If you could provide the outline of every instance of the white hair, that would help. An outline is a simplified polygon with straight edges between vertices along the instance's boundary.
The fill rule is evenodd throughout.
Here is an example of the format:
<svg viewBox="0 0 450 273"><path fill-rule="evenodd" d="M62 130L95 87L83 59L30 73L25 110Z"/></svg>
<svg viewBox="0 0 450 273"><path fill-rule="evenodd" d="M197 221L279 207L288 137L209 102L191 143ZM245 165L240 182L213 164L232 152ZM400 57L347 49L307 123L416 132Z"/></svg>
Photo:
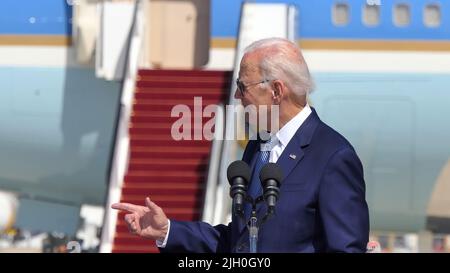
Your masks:
<svg viewBox="0 0 450 273"><path fill-rule="evenodd" d="M245 50L243 54L264 50L259 67L263 75L266 79L273 80L278 79L283 81L291 91L298 96L306 96L314 90L314 84L306 63L302 55L299 47L294 43L286 39L280 38L267 38L251 43Z"/></svg>

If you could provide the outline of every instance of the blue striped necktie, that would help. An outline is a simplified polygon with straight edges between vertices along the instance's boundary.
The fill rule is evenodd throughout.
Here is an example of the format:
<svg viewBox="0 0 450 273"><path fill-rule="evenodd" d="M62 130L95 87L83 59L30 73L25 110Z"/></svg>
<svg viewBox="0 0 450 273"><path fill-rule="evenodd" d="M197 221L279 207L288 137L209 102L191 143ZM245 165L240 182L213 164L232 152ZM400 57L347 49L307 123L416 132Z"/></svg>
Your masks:
<svg viewBox="0 0 450 273"><path fill-rule="evenodd" d="M257 155L258 157L255 163L252 174L251 181L249 185L248 194L255 200L258 196L262 195L263 191L259 177L259 173L263 166L269 162L270 154L272 149L278 142L276 137L272 136L269 140L265 141L266 142L261 141L260 149ZM246 203L244 213L246 222L250 218L251 212L252 207L250 203Z"/></svg>

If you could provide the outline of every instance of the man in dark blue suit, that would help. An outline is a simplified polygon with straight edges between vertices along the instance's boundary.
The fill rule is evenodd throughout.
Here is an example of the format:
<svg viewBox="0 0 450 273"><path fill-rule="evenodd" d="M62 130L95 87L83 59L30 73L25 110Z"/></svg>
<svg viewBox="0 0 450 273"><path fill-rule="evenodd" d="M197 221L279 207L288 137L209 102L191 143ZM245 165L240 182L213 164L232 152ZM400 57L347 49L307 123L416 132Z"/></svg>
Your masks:
<svg viewBox="0 0 450 273"><path fill-rule="evenodd" d="M271 114L270 106L277 105L279 110L279 130L273 130L274 125L269 123L266 128L256 127L257 131L266 130L271 131L268 142L264 142L259 138L248 143L242 158L254 169L249 189L258 195L261 191L258 179L258 160L266 162L275 162L281 167L283 174L280 190L280 197L276 205L276 213L259 229L258 252L365 252L369 233L369 220L368 209L365 199L365 186L362 165L353 147L345 138L321 121L316 112L307 102L307 97L313 85L307 67L300 50L295 44L283 39L272 38L257 41L247 48L241 62L235 98L241 100L244 106L253 105L258 110L263 106L269 106L266 120L270 121ZM125 218L131 232L140 236L156 240L161 252L249 252L249 234L244 222L234 216L228 225L212 226L203 222L186 222L167 219L162 209L147 198L146 207L129 204L114 204L113 208L129 211ZM259 218L265 214L265 206L260 205L257 209ZM257 115L256 126L261 117Z"/></svg>

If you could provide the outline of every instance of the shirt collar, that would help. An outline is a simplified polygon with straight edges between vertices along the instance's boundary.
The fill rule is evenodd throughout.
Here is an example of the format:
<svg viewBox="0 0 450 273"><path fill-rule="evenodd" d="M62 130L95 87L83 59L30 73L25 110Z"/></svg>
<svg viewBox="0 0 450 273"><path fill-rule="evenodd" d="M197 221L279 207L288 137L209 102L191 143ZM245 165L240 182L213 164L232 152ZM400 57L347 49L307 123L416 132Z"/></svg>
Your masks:
<svg viewBox="0 0 450 273"><path fill-rule="evenodd" d="M310 107L307 103L304 108L295 116L279 130L276 134L276 136L280 142L285 148L300 127L310 114L312 112Z"/></svg>

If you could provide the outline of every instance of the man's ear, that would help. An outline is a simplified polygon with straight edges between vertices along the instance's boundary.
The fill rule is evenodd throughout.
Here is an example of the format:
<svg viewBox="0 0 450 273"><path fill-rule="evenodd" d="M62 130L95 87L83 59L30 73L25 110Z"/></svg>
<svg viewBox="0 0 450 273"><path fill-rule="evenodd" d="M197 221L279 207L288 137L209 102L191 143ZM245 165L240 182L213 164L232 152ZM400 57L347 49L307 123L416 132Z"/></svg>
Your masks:
<svg viewBox="0 0 450 273"><path fill-rule="evenodd" d="M281 101L282 97L284 93L284 83L278 80L274 80L272 84L272 99L273 99L275 103L279 104Z"/></svg>

